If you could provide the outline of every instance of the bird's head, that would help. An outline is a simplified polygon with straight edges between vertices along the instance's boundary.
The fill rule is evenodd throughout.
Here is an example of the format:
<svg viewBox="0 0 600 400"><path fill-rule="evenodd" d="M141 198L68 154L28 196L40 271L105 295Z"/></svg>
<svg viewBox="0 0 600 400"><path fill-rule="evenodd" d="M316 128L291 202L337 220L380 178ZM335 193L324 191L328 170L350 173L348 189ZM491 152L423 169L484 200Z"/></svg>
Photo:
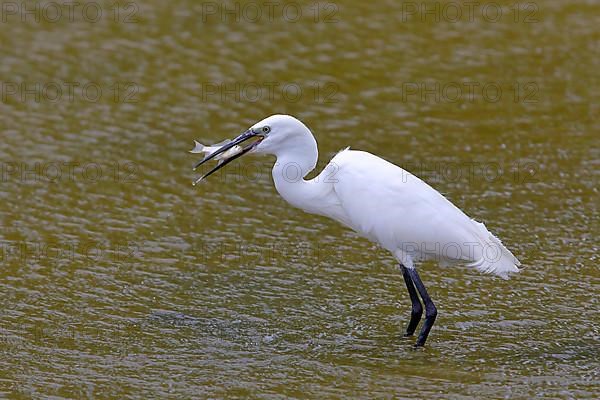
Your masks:
<svg viewBox="0 0 600 400"><path fill-rule="evenodd" d="M199 179L198 182L243 155L251 152L265 154L273 154L278 156L284 151L290 151L294 149L302 150L307 145L316 150L316 142L310 130L299 120L289 115L272 115L256 123L243 133L206 156L195 165L194 169L223 153L228 157L223 157L219 164Z"/></svg>
<svg viewBox="0 0 600 400"><path fill-rule="evenodd" d="M312 135L309 129L300 121L294 117L289 115L272 115L253 125L249 130L261 138L254 151L257 153L269 154L273 154L277 155L280 150L288 148L294 145L294 142Z"/></svg>

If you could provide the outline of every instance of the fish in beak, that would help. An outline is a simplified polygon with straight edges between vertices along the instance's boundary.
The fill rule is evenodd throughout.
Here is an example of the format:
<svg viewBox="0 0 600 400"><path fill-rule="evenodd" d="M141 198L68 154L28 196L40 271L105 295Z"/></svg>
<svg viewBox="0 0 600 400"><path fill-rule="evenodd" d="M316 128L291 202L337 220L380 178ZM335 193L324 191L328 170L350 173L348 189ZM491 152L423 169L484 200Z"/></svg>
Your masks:
<svg viewBox="0 0 600 400"><path fill-rule="evenodd" d="M223 142L209 146L204 145L195 140L194 141L195 146L193 150L188 151L193 154L199 154L203 153L207 155L214 153L222 147L230 143L232 140L227 140ZM237 154L242 150L242 146L236 145L230 149L214 157L214 160L221 160L229 158Z"/></svg>
<svg viewBox="0 0 600 400"><path fill-rule="evenodd" d="M195 170L202 165L210 160L214 159L219 161L217 165L192 183L195 186L207 177L236 159L249 152L255 148L266 136L250 129L232 140L228 140L211 146L205 146L196 141L194 149L189 152L195 154L203 153L207 155L202 160L196 163L193 169ZM256 138L259 139L249 143L244 146L242 144Z"/></svg>

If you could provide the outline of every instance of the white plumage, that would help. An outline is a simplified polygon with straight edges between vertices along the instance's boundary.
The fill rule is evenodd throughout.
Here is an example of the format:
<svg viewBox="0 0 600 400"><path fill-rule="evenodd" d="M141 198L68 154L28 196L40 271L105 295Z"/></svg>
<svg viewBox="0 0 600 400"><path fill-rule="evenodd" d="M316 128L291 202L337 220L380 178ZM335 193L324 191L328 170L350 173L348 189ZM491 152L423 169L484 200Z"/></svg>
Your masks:
<svg viewBox="0 0 600 400"><path fill-rule="evenodd" d="M329 216L333 218L337 215L343 214L341 221L363 236L372 240L391 252L406 267L413 268L413 261L433 259L446 263L463 261L483 272L490 273L506 278L510 272L518 272L519 262L483 224L473 220L425 182L401 168L367 152L346 149L337 154L331 161L329 169L335 169L332 196L337 198L339 210ZM318 212L315 208L308 207L305 211Z"/></svg>
<svg viewBox="0 0 600 400"><path fill-rule="evenodd" d="M307 212L326 216L338 221L391 252L400 263L413 303L413 314L407 333L412 334L422 314L410 288L416 287L425 303L427 320L416 345L423 345L437 313L415 269L414 261L434 259L444 264L461 262L470 267L505 278L511 273L518 272L519 260L482 224L472 219L424 181L390 162L367 152L346 149L338 153L316 178L309 180L303 179L317 165L318 153L317 144L310 130L299 120L287 115L274 115L257 123L243 134L216 152L210 147L210 153L200 164L227 152L232 147L253 138L259 138L258 141L235 153L237 157L247 152L274 154L277 159L272 171L274 183L281 196L291 204Z"/></svg>

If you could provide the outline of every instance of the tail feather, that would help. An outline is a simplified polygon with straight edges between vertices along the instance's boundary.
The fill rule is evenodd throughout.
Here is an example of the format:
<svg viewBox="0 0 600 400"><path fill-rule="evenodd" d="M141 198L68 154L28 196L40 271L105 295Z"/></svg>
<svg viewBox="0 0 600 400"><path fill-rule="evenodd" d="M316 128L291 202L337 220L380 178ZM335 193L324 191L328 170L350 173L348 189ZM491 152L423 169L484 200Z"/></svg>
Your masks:
<svg viewBox="0 0 600 400"><path fill-rule="evenodd" d="M508 279L511 273L517 273L521 270L518 268L521 264L517 258L504 246L500 240L487 230L484 224L473 220L474 224L477 229L479 238L483 249L479 259L466 266L475 268L484 273L497 275L504 279Z"/></svg>

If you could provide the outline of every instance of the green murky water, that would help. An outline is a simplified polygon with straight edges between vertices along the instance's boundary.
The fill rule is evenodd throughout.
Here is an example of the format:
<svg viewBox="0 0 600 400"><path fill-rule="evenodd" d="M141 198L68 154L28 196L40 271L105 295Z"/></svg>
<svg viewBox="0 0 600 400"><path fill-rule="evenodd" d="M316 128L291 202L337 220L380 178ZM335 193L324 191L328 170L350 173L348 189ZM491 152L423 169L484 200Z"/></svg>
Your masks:
<svg viewBox="0 0 600 400"><path fill-rule="evenodd" d="M499 2L470 9L462 3L408 2L234 3L147 0L139 3L88 3L72 8L41 2L3 2L0 26L0 259L0 396L15 398L206 398L210 397L315 398L597 398L600 392L599 221L598 199L600 83L600 6L594 1ZM254 122L272 113L292 113L310 125L320 145L322 166L334 152L348 145L373 152L417 173L500 236L527 267L519 277L507 282L462 269L445 269L425 263L420 272L440 312L426 349L416 352L402 336L411 305L391 257L333 222L293 209L277 196L269 176L270 159L248 158L197 188L192 187L192 138L210 142L234 136Z"/></svg>

